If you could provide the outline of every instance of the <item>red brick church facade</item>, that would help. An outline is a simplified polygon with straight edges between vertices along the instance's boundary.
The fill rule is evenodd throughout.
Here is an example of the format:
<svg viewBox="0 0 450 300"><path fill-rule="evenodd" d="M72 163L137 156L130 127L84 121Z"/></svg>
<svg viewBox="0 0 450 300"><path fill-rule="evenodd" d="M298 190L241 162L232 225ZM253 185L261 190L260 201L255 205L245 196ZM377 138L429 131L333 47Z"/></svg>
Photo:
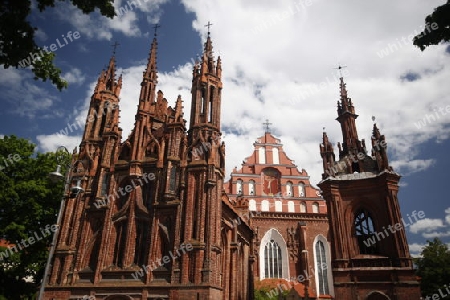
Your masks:
<svg viewBox="0 0 450 300"><path fill-rule="evenodd" d="M281 142L267 130L254 144L255 149L252 155L244 160L241 168L232 170L230 181L225 182L225 145L220 139L221 127L222 66L220 57L215 61L212 55L212 43L208 33L201 61L193 69L190 125L186 127L181 96L170 106L161 91L156 91L157 77L156 61L157 41L153 40L146 70L144 70L134 128L126 139L122 139L122 130L119 126L119 98L123 78L116 79L114 56L100 76L92 96L85 129L78 153L75 149L70 174L71 186L80 185L84 191L77 194L66 193L61 225L49 273L45 281L44 299L62 300L89 297L104 300L145 300L177 299L184 300L253 299L254 284L275 280L281 281L271 293L276 299L282 291L288 293L287 299L344 299L393 300L420 299L418 284L414 276L404 231L394 234L371 247L363 248L362 239L374 237L375 230L401 221L397 197L399 176L389 166L385 149L374 147L385 139L374 126L373 153L347 165L348 157L365 151L365 143L358 140L355 124L356 114L342 81L337 120L341 123L344 139L338 163L325 132L320 149L324 166L323 180L319 184L320 190L312 185L305 170L300 171L284 151ZM369 224L370 230L361 229Z"/></svg>

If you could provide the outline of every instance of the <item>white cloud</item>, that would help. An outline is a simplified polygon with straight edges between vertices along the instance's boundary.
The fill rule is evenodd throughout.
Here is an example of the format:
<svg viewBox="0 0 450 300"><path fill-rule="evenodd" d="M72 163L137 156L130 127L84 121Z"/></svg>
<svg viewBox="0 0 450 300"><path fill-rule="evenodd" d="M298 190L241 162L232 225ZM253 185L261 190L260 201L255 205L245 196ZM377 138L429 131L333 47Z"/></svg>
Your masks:
<svg viewBox="0 0 450 300"><path fill-rule="evenodd" d="M396 171L403 174L404 175L409 175L413 173L420 172L424 171L435 164L437 160L433 159L415 159L411 160L400 160L392 161L391 164Z"/></svg>
<svg viewBox="0 0 450 300"><path fill-rule="evenodd" d="M445 212L446 214L445 219L448 224L450 224L450 207L446 209Z"/></svg>
<svg viewBox="0 0 450 300"><path fill-rule="evenodd" d="M76 147L78 147L81 141L81 136L68 136L57 134L53 134L49 135L40 135L36 136L38 143L38 150L42 152L50 152L48 151L54 152L60 146L64 146L70 151Z"/></svg>
<svg viewBox="0 0 450 300"><path fill-rule="evenodd" d="M419 220L411 225L410 226L409 228L411 233L412 233L416 234L420 232L424 232L428 233L431 231L441 228L446 227L441 219L435 219L425 218Z"/></svg>
<svg viewBox="0 0 450 300"><path fill-rule="evenodd" d="M43 42L45 42L48 38L47 34L42 30L44 29L39 29L35 31L34 34L37 39Z"/></svg>
<svg viewBox="0 0 450 300"><path fill-rule="evenodd" d="M424 16L441 2L437 1L426 2L414 0L393 5L389 1L356 3L348 0L337 3L320 0L306 1L231 0L227 1L185 0L183 3L187 11L195 14L193 25L204 41L206 34L205 23L212 20L211 34L216 57L220 52L223 64L222 127L227 148L227 174L253 151L252 142L264 133L262 124L267 117L272 124L271 132L282 140L286 153L311 175L312 184L319 182L323 171L318 148L324 126L333 144L342 140L339 124L336 120L336 102L339 98L338 70L333 70L340 64L349 66L344 70L349 95L353 100L358 115L357 126L360 139L364 137L369 148L373 114L382 133L386 135L391 163L397 171L408 174L424 171L437 162L432 158L419 158L421 145L429 140L438 142L449 137L445 125L449 122L450 114L419 128L415 124L434 108L448 105L448 80L450 69L443 45L432 47L423 52L409 43L381 59L376 53L417 30L424 22ZM149 12L151 16L160 16L163 0L149 3L142 3L113 21L95 21L77 15L72 11L63 14L82 34L100 39L110 39L112 30L132 36L137 34L135 25L140 11ZM140 64L123 70L124 82L121 97L121 126L124 130L123 139L127 137L134 123L140 83L145 65ZM172 106L178 94L183 95L185 117L189 122L191 65L187 62L170 73L159 73L159 86ZM406 82L400 78L407 72L420 74L420 80ZM78 111L75 117L85 119L86 111ZM115 3L116 9L127 4L124 0ZM90 88L85 104L92 93Z"/></svg>
<svg viewBox="0 0 450 300"><path fill-rule="evenodd" d="M0 68L0 87L3 87L3 91L2 98L10 104L12 108L7 112L32 119L36 117L42 119L49 118L60 114L62 110L55 109L54 104L59 101L58 97L54 96L41 86L36 85L32 78L32 74L29 69L20 69L10 68L6 69Z"/></svg>
<svg viewBox="0 0 450 300"><path fill-rule="evenodd" d="M124 1L120 0L114 1L114 5L117 16L112 19L102 16L97 12L89 14L83 14L80 10L70 3L59 4L56 9L56 13L61 20L69 22L76 30L80 32L80 36L98 40L111 40L113 33L116 32L121 33L128 37L139 36L142 34L138 24L140 18L146 18L147 22L153 24L158 22L163 12L161 6L170 0L157 0L153 1L143 0L136 0Z"/></svg>
<svg viewBox="0 0 450 300"><path fill-rule="evenodd" d="M426 233L422 233L422 236L425 238L436 238L449 237L450 235L450 230L446 232L437 232L437 231Z"/></svg>
<svg viewBox="0 0 450 300"><path fill-rule="evenodd" d="M63 78L68 81L69 84L75 84L79 85L83 83L85 81L85 77L82 73L80 69L76 68L72 68L71 70L63 75Z"/></svg>
<svg viewBox="0 0 450 300"><path fill-rule="evenodd" d="M409 245L409 250L412 257L420 257L420 255L423 249L427 244L424 244L414 243Z"/></svg>

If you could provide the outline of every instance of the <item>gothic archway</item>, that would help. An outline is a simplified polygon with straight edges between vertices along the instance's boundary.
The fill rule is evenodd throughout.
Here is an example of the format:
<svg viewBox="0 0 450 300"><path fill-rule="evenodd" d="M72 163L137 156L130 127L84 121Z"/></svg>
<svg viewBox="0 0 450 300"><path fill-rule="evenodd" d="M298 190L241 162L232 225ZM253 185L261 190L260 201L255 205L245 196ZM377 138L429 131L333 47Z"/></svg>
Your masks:
<svg viewBox="0 0 450 300"><path fill-rule="evenodd" d="M272 228L266 232L261 240L259 254L260 278L264 279L267 278L280 278L289 279L289 264L287 248L285 240L276 228Z"/></svg>
<svg viewBox="0 0 450 300"><path fill-rule="evenodd" d="M371 291L367 296L366 300L390 300L390 298L388 296L381 292L377 291Z"/></svg>

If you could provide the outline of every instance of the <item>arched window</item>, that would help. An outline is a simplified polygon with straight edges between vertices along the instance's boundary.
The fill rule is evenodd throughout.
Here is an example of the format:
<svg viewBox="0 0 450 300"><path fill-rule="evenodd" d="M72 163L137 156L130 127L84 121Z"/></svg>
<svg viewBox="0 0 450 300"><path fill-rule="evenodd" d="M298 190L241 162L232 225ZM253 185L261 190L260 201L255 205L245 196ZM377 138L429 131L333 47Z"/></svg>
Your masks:
<svg viewBox="0 0 450 300"><path fill-rule="evenodd" d="M316 202L315 201L312 205L312 212L315 213L319 213L319 204Z"/></svg>
<svg viewBox="0 0 450 300"><path fill-rule="evenodd" d="M286 196L288 197L292 197L293 195L292 182L287 182L286 185Z"/></svg>
<svg viewBox="0 0 450 300"><path fill-rule="evenodd" d="M304 197L305 195L305 187L304 183L300 182L298 186L299 196L300 197Z"/></svg>
<svg viewBox="0 0 450 300"><path fill-rule="evenodd" d="M264 263L265 265L265 278L282 278L282 262L281 249L277 242L272 239L265 245L264 253L265 259Z"/></svg>
<svg viewBox="0 0 450 300"><path fill-rule="evenodd" d="M295 212L294 202L293 201L289 201L288 204L288 212Z"/></svg>
<svg viewBox="0 0 450 300"><path fill-rule="evenodd" d="M275 229L270 229L266 233L261 240L259 255L260 277L261 279L270 278L289 278L289 263L287 251L286 243L280 233Z"/></svg>
<svg viewBox="0 0 450 300"><path fill-rule="evenodd" d="M273 149L272 147L273 160L273 164L279 164L279 153L278 148L274 147Z"/></svg>
<svg viewBox="0 0 450 300"><path fill-rule="evenodd" d="M261 203L261 211L269 211L269 201L267 200L263 200Z"/></svg>
<svg viewBox="0 0 450 300"><path fill-rule="evenodd" d="M238 195L242 195L243 191L242 190L242 180L240 179L239 178L236 182L236 192Z"/></svg>
<svg viewBox="0 0 450 300"><path fill-rule="evenodd" d="M258 210L256 208L256 201L252 199L250 199L249 202L249 209L250 211L254 211Z"/></svg>
<svg viewBox="0 0 450 300"><path fill-rule="evenodd" d="M329 287L328 268L327 257L325 249L325 245L323 241L319 240L315 244L315 255L317 275L316 276L319 295L330 295Z"/></svg>
<svg viewBox="0 0 450 300"><path fill-rule="evenodd" d="M364 209L360 209L355 215L354 226L355 224L355 233L358 241L359 249L361 254L377 254L377 247L376 232L374 227L373 220L369 212Z"/></svg>
<svg viewBox="0 0 450 300"><path fill-rule="evenodd" d="M255 195L255 182L254 180L250 180L249 183L249 195Z"/></svg>
<svg viewBox="0 0 450 300"><path fill-rule="evenodd" d="M282 212L282 201L277 200L276 202L275 200L275 211L278 212Z"/></svg>
<svg viewBox="0 0 450 300"><path fill-rule="evenodd" d="M176 182L177 172L177 167L173 165L170 171L169 186L169 191L174 192L176 191L177 181Z"/></svg>
<svg viewBox="0 0 450 300"><path fill-rule="evenodd" d="M262 145L258 150L259 158L259 162L260 164L264 164L266 163L265 156L265 149Z"/></svg>
<svg viewBox="0 0 450 300"><path fill-rule="evenodd" d="M306 213L307 211L306 204L305 202L301 202L300 205L300 212L302 213Z"/></svg>

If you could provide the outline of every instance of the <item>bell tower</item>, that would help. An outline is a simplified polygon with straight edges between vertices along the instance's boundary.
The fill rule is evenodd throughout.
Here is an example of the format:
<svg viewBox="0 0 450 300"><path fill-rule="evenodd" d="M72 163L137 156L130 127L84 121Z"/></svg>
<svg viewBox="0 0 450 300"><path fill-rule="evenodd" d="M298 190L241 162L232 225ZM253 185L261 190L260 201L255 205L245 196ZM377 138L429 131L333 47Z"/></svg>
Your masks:
<svg viewBox="0 0 450 300"><path fill-rule="evenodd" d="M334 160L334 151L325 131L320 149L324 167L323 180L318 184L327 203L332 253L332 269L336 299L367 299L371 300L386 299L407 300L420 298L419 284L414 274L403 222L397 197L400 177L388 164L386 140L374 123L372 137L372 155L367 154L364 141L359 140L355 121L357 117L352 101L347 96L347 91L343 78L340 78L340 101L338 101L338 121L341 125L343 144L338 143L339 153L339 161Z"/></svg>
<svg viewBox="0 0 450 300"><path fill-rule="evenodd" d="M194 250L189 253L183 262L187 267L182 270L182 282L189 282L209 286L208 291L204 291L205 295L209 295L210 299L221 299L221 289L214 288L220 285L221 277L220 272L219 257L223 250L221 246L221 229L222 207L221 201L223 191L225 144L220 142L220 112L222 84L221 79L221 60L214 61L212 43L209 33L208 34L201 62L195 65L193 69L191 115L188 136L187 185L189 192L186 196L185 209L184 240L190 242L193 246ZM188 294L180 294L181 299L188 299Z"/></svg>

